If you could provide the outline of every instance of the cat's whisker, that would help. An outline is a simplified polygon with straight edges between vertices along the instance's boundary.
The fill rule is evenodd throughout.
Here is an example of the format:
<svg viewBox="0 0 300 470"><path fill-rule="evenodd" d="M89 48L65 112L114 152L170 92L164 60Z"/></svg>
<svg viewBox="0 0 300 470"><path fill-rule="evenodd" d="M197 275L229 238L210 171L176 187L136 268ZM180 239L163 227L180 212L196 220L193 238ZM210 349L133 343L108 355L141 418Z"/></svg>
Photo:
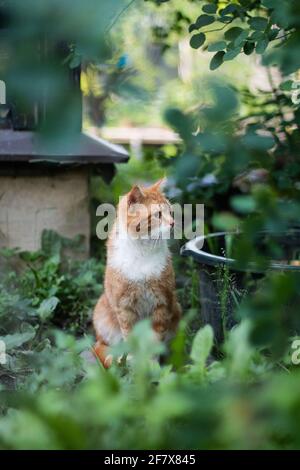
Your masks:
<svg viewBox="0 0 300 470"><path fill-rule="evenodd" d="M157 238L155 239L154 240L154 245L153 249L154 251L156 247L158 243L158 241L160 239Z"/></svg>

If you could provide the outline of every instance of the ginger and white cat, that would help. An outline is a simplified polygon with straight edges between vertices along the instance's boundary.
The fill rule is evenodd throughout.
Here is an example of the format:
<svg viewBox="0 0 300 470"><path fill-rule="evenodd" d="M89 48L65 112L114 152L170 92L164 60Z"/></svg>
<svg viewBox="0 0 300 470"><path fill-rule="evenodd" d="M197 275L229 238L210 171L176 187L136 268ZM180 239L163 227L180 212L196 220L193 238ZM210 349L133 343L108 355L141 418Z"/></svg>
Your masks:
<svg viewBox="0 0 300 470"><path fill-rule="evenodd" d="M93 322L96 333L97 341L94 347L94 351L105 367L109 367L112 360L107 348L126 338L132 329L135 323L144 318L151 317L154 332L161 341L167 341L175 333L181 314L181 309L177 301L175 290L175 280L171 256L167 244L167 235L174 224L170 205L160 189L162 179L149 188L133 187L129 193L122 198L118 207L116 220L108 239L107 248L107 263L104 284L104 292L97 303L94 313Z"/></svg>

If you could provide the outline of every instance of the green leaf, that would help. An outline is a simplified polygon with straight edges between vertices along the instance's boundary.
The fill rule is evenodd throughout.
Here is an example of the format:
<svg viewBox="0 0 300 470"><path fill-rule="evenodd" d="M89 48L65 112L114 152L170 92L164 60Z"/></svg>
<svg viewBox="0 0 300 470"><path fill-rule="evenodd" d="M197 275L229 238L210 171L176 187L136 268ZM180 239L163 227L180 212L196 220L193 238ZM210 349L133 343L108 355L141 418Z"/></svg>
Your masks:
<svg viewBox="0 0 300 470"><path fill-rule="evenodd" d="M280 29L278 28L274 28L270 30L268 34L269 41L273 41L277 37L279 32L280 32Z"/></svg>
<svg viewBox="0 0 300 470"><path fill-rule="evenodd" d="M198 133L196 138L203 151L208 152L223 152L226 148L226 141L224 137L224 136L219 133L211 133L206 132L202 133Z"/></svg>
<svg viewBox="0 0 300 470"><path fill-rule="evenodd" d="M243 196L238 195L231 198L231 206L235 211L240 213L243 214L247 214L252 212L255 210L256 204L255 199L251 196Z"/></svg>
<svg viewBox="0 0 300 470"><path fill-rule="evenodd" d="M294 83L293 80L288 80L280 84L280 89L283 91L291 91L293 88Z"/></svg>
<svg viewBox="0 0 300 470"><path fill-rule="evenodd" d="M196 23L195 25L194 23L190 25L188 29L189 33L193 32L193 31L197 30Z"/></svg>
<svg viewBox="0 0 300 470"><path fill-rule="evenodd" d="M266 18L260 17L252 17L248 22L249 25L252 29L260 31L264 31L267 27L268 23L268 21Z"/></svg>
<svg viewBox="0 0 300 470"><path fill-rule="evenodd" d="M27 325L27 331L13 334L10 335L0 336L0 340L4 342L6 350L7 351L17 348L21 346L31 340L35 337L36 331L31 325Z"/></svg>
<svg viewBox="0 0 300 470"><path fill-rule="evenodd" d="M56 308L59 302L58 298L53 296L43 301L38 309L38 314L42 321L44 321L48 319L52 314Z"/></svg>
<svg viewBox="0 0 300 470"><path fill-rule="evenodd" d="M265 151L269 150L270 149L274 146L275 142L273 136L264 136L256 134L256 133L251 132L242 137L242 142L244 146L252 150Z"/></svg>
<svg viewBox="0 0 300 470"><path fill-rule="evenodd" d="M243 29L244 28L236 27L232 27L226 31L224 35L225 39L229 41L233 41L242 33Z"/></svg>
<svg viewBox="0 0 300 470"><path fill-rule="evenodd" d="M250 55L254 50L255 46L255 43L254 42L246 41L246 43L245 43L243 48L244 52L246 55Z"/></svg>
<svg viewBox="0 0 300 470"><path fill-rule="evenodd" d="M200 329L197 333L193 341L191 352L190 356L194 363L198 366L200 370L204 371L207 360L212 348L214 336L212 328L210 325L206 325L206 326Z"/></svg>
<svg viewBox="0 0 300 470"><path fill-rule="evenodd" d="M242 31L239 35L234 41L234 43L235 47L240 46L244 43L243 42L247 39L249 33L248 30L242 30Z"/></svg>
<svg viewBox="0 0 300 470"><path fill-rule="evenodd" d="M69 64L70 66L70 68L76 68L81 65L82 59L82 57L80 55L76 54L74 54Z"/></svg>
<svg viewBox="0 0 300 470"><path fill-rule="evenodd" d="M165 118L169 125L179 133L183 140L190 140L192 132L194 131L194 123L192 117L183 113L180 109L176 108L168 108L165 113Z"/></svg>
<svg viewBox="0 0 300 470"><path fill-rule="evenodd" d="M216 53L211 60L210 65L210 69L211 71L215 70L220 67L223 62L225 53L224 51L220 51Z"/></svg>
<svg viewBox="0 0 300 470"><path fill-rule="evenodd" d="M221 16L224 16L235 12L238 8L238 6L233 4L230 4L220 11Z"/></svg>
<svg viewBox="0 0 300 470"><path fill-rule="evenodd" d="M190 46L195 49L197 49L203 45L206 39L206 37L204 33L199 33L194 35L193 35L191 39L190 40Z"/></svg>
<svg viewBox="0 0 300 470"><path fill-rule="evenodd" d="M202 11L204 11L206 13L211 14L215 14L217 10L217 5L213 4L207 4L202 7Z"/></svg>
<svg viewBox="0 0 300 470"><path fill-rule="evenodd" d="M271 9L272 8L276 8L274 7L278 6L278 0L262 0L262 4L266 7Z"/></svg>
<svg viewBox="0 0 300 470"><path fill-rule="evenodd" d="M214 227L221 230L229 231L237 229L239 225L239 219L231 213L229 212L223 212L218 214L214 214L212 221Z"/></svg>
<svg viewBox="0 0 300 470"><path fill-rule="evenodd" d="M264 33L261 31L255 31L251 34L249 39L254 40L252 41L257 41L265 37Z"/></svg>
<svg viewBox="0 0 300 470"><path fill-rule="evenodd" d="M265 51L269 43L268 39L264 38L264 39L258 41L256 47L256 53L259 54L263 54Z"/></svg>
<svg viewBox="0 0 300 470"><path fill-rule="evenodd" d="M232 17L230 16L222 16L218 18L218 21L226 24L227 23L233 22L232 21Z"/></svg>
<svg viewBox="0 0 300 470"><path fill-rule="evenodd" d="M241 50L240 47L238 47L227 51L224 56L224 61L228 61L233 59L239 54Z"/></svg>
<svg viewBox="0 0 300 470"><path fill-rule="evenodd" d="M248 376L251 365L251 359L253 359L255 352L253 348L249 342L249 338L251 330L251 325L249 320L245 320L237 326L230 331L228 337L225 347L226 352L228 357L228 361L229 371L231 376L239 377Z"/></svg>
<svg viewBox="0 0 300 470"><path fill-rule="evenodd" d="M186 182L187 179L193 177L197 172L199 168L201 161L198 155L188 154L189 153L184 153L178 160L176 164L176 170L175 168L176 178L178 182L182 181Z"/></svg>
<svg viewBox="0 0 300 470"><path fill-rule="evenodd" d="M208 51L210 52L214 52L224 50L226 47L226 41L219 41L214 43L213 43L208 46Z"/></svg>
<svg viewBox="0 0 300 470"><path fill-rule="evenodd" d="M204 14L205 15L200 15L197 19L195 23L195 24L197 28L198 29L204 26L206 26L212 24L215 20L216 19L212 16Z"/></svg>

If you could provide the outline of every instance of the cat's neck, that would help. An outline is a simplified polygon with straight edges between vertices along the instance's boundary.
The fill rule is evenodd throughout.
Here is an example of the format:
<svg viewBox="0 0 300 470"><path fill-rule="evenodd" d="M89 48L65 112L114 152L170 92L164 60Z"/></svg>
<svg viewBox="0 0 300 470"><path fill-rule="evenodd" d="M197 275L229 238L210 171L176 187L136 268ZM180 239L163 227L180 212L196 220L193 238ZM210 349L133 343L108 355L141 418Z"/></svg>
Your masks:
<svg viewBox="0 0 300 470"><path fill-rule="evenodd" d="M109 265L120 272L123 276L132 281L138 282L156 278L158 279L170 260L170 254L166 240L162 239L135 239L130 236L126 230L119 229L118 232L115 228L111 234L108 246L108 254L107 261Z"/></svg>

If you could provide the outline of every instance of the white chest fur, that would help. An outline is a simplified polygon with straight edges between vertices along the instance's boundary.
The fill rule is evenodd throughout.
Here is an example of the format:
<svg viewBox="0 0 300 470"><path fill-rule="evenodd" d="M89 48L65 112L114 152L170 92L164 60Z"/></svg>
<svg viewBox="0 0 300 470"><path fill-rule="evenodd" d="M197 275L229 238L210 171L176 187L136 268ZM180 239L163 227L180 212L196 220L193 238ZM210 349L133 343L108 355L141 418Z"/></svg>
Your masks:
<svg viewBox="0 0 300 470"><path fill-rule="evenodd" d="M132 281L144 281L159 277L166 266L170 255L169 252L166 240L153 241L139 240L134 240L129 237L122 237L114 239L114 244L109 255L108 264L122 273L123 276Z"/></svg>

